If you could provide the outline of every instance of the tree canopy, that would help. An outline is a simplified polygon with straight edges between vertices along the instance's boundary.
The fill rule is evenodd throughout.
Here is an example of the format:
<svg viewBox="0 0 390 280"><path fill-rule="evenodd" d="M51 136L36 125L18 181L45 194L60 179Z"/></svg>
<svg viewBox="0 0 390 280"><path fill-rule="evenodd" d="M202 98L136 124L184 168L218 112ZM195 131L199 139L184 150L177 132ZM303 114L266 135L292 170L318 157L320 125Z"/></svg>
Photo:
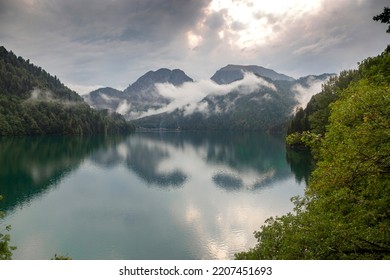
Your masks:
<svg viewBox="0 0 390 280"><path fill-rule="evenodd" d="M294 211L283 216L268 219L260 231L254 233L259 243L247 252L236 253L236 259L390 259L390 98L390 52L388 47L387 50L377 57L367 59L360 64L358 71L360 78L339 91L337 100L329 104L330 110L324 136L315 143L318 161L303 197L292 198L295 206Z"/></svg>
<svg viewBox="0 0 390 280"><path fill-rule="evenodd" d="M390 9L389 7L385 7L383 12L380 14L373 17L373 20L378 21L380 21L382 23L387 23L389 25L387 31L385 32L390 33Z"/></svg>
<svg viewBox="0 0 390 280"><path fill-rule="evenodd" d="M7 51L4 47L0 47L0 136L5 135L75 134L120 133L131 131L134 127L125 121L121 115L117 114L111 114L107 111L96 111L89 107L78 94L63 85L56 76L52 76L40 67L37 67L21 57L17 57L12 51Z"/></svg>
<svg viewBox="0 0 390 280"><path fill-rule="evenodd" d="M6 226L5 229L0 228L0 260L7 260L11 259L12 255L12 251L16 249L16 247L12 246L9 244L10 240L10 236L8 232L12 229L11 228L10 226ZM0 211L0 219L2 219L4 215L4 213ZM0 194L0 201L2 200L2 196Z"/></svg>

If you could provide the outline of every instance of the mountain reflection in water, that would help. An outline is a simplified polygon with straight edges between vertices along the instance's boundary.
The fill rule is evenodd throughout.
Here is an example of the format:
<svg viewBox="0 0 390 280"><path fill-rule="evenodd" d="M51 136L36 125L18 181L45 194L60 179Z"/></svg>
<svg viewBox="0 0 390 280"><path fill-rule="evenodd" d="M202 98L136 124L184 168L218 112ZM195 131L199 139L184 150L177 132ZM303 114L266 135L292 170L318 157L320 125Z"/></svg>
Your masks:
<svg viewBox="0 0 390 280"><path fill-rule="evenodd" d="M47 259L53 257L54 253L68 254L75 259L217 259L232 258L234 253L254 245L253 231L258 229L268 216L283 214L292 209L289 197L303 193L304 183L310 171L310 159L305 155L286 151L283 139L262 133L214 132L143 132L124 137L36 137L0 138L0 192L4 197L0 209L7 214L4 224L12 224L11 243L19 247L14 254L15 259Z"/></svg>

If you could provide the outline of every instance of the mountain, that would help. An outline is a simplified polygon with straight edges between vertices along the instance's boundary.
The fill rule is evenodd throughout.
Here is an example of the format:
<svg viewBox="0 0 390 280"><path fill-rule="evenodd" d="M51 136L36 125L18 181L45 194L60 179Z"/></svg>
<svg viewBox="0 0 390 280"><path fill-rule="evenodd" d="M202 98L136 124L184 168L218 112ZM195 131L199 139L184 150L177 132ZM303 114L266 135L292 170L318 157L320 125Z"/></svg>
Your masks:
<svg viewBox="0 0 390 280"><path fill-rule="evenodd" d="M290 81L294 81L295 79L286 75L278 73L273 70L269 69L259 66L251 65L247 66L239 65L234 65L230 64L218 70L210 79L219 84L229 84L235 81L243 79L244 75L244 72L248 72L253 73L259 75L263 77L269 78L274 81L279 80Z"/></svg>
<svg viewBox="0 0 390 280"><path fill-rule="evenodd" d="M104 87L106 88L101 88L91 92L88 95L84 96L84 100L94 108L97 109L104 109L117 108L119 104L125 97L122 91L120 91L110 87ZM110 110L114 112L116 111L114 110Z"/></svg>
<svg viewBox="0 0 390 280"><path fill-rule="evenodd" d="M186 82L193 82L192 78L188 77L182 70L178 69L170 70L166 68L162 68L156 71L150 71L145 74L138 79L134 83L124 90L124 93L129 94L135 94L137 95L143 92L147 92L155 87L155 84L160 83L167 83L171 84L175 86L179 86Z"/></svg>
<svg viewBox="0 0 390 280"><path fill-rule="evenodd" d="M160 95L156 87L156 84L167 83L176 86L180 86L186 82L193 82L192 78L186 75L182 70L178 69L171 70L166 68L162 68L156 71L150 71L139 78L132 84L127 87L124 91L121 91L110 88L101 88L90 93L84 97L85 101L95 108L104 109L123 114L128 119L134 119L151 109L158 109L170 103L168 99Z"/></svg>
<svg viewBox="0 0 390 280"><path fill-rule="evenodd" d="M312 75L303 77L298 80L270 69L258 66L250 66L228 65L215 73L211 80L195 82L182 71L177 69L171 70L164 68L154 71L147 72L122 92L111 88L103 88L92 92L84 99L95 108L104 108L123 114L126 118L139 127L150 129L209 129L280 130L289 119L297 106L303 106L312 95L320 91L321 85L332 74Z"/></svg>
<svg viewBox="0 0 390 280"><path fill-rule="evenodd" d="M288 118L296 101L291 93L276 85L269 78L268 85L260 86L252 90L244 89L245 85L239 85L237 82L237 87L223 95L213 94L209 94L196 104L196 109L190 114L186 113L185 108L178 108L174 111L146 117L140 119L134 120L134 124L139 127L154 129L175 129L228 130L267 130L275 126L281 126ZM259 85L264 83L264 78L257 77Z"/></svg>
<svg viewBox="0 0 390 280"><path fill-rule="evenodd" d="M295 81L295 82L300 84L305 87L309 87L311 83L315 80L326 80L333 76L337 76L336 75L335 73L324 73L320 75L309 75L302 77L301 77Z"/></svg>
<svg viewBox="0 0 390 280"><path fill-rule="evenodd" d="M135 128L125 121L123 117L118 114L108 114L107 111L99 112L90 108L77 93L67 88L55 75L54 77L41 68L30 63L30 61L17 56L12 51L8 51L4 47L0 46L0 135L79 134L113 133L128 132Z"/></svg>
<svg viewBox="0 0 390 280"><path fill-rule="evenodd" d="M188 113L185 106L172 111L140 118L133 121L136 126L149 129L181 129L186 130L190 129L213 130L255 130L280 131L284 129L285 124L291 117L296 107L300 106L301 100L308 100L314 94L320 91L322 83L326 81L332 74L312 75L293 81L283 80L278 80L274 81L271 79L252 74L252 78L248 80L247 78L230 83L229 86L233 88L225 94L218 94L210 93L197 103L193 112ZM227 85L221 85L221 89Z"/></svg>

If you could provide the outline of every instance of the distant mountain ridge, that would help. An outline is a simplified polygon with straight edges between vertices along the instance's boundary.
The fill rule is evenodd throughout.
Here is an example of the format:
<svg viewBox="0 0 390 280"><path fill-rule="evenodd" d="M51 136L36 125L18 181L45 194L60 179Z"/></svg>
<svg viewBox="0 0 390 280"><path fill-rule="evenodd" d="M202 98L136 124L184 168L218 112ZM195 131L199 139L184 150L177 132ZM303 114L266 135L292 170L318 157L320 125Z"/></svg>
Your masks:
<svg viewBox="0 0 390 280"><path fill-rule="evenodd" d="M214 83L215 92L205 93L205 97L194 104L182 104L174 109L171 105L168 111L164 111L165 107L172 104L173 100L164 96L159 90L158 84L167 84L175 88L181 87L187 83L185 90L189 89L192 94L199 94L196 90L206 90L197 86L200 82L195 82L180 69L170 70L166 68L162 68L155 71L150 71L140 77L123 91L119 91L111 88L102 88L90 93L85 99L91 106L101 109L105 108L122 114L137 126L152 129L225 129L266 130L276 127L282 127L299 103L299 99L310 91L312 84L326 80L332 74L312 75L296 79L264 67L253 65L234 65L230 64L216 71L210 80ZM177 98L184 92L176 90ZM187 108L196 107L189 114ZM248 74L253 76L249 80L245 80ZM220 90L228 92L222 94L217 92ZM251 85L245 85L250 80Z"/></svg>
<svg viewBox="0 0 390 280"><path fill-rule="evenodd" d="M279 80L294 81L295 79L286 75L278 73L276 71L259 66L253 65L246 65L248 66L240 65L236 65L230 64L218 70L210 79L214 81L218 84L229 84L235 81L243 79L244 76L244 72L248 72L253 73L259 75L263 77L269 78L274 81Z"/></svg>
<svg viewBox="0 0 390 280"><path fill-rule="evenodd" d="M138 127L149 129L214 130L259 130L277 132L281 132L297 106L299 106L299 100L306 94L311 91L314 83L315 88L320 88L320 84L329 78L330 74L317 75L312 75L302 78L297 81L276 80L276 81L256 75L255 78L260 86L256 87L249 91L243 88L245 82L235 81L236 87L225 95L212 94L208 95L197 103L197 108L190 114L186 113L186 107L178 108L173 111L156 114L134 120L133 123Z"/></svg>

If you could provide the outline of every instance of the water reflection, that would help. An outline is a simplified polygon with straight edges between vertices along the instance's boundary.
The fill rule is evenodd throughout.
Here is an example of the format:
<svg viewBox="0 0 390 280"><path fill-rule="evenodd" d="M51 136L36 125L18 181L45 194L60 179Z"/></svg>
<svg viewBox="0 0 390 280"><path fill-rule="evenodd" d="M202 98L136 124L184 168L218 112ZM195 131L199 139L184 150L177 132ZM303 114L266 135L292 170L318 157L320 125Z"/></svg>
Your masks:
<svg viewBox="0 0 390 280"><path fill-rule="evenodd" d="M11 211L17 206L22 206L38 196L42 195L52 187L57 186L61 180L77 169L83 161L88 158L97 164L106 168L112 168L122 163L148 183L163 187L175 186L174 187L182 186L188 176L177 170L165 173L159 171L157 167L161 161L170 155L160 147L154 147L150 140L143 141L142 137L134 136L127 139L119 136L113 137L75 137L47 136L45 137L6 137L0 138L0 194L5 198L0 205L0 209L6 212Z"/></svg>
<svg viewBox="0 0 390 280"><path fill-rule="evenodd" d="M151 184L161 187L182 187L188 176L179 167L174 165L170 168L163 170L162 165L172 157L172 152L167 146L162 143L157 143L145 137L137 137L137 136L127 141L127 149L126 166L133 171L146 182L150 185Z"/></svg>
<svg viewBox="0 0 390 280"><path fill-rule="evenodd" d="M233 254L254 245L253 231L258 229L268 216L283 214L291 209L289 197L303 192L302 167L293 167L294 164L305 164L296 154L287 156L291 166L286 163L286 152L283 139L260 133L206 132L135 133L127 137L46 137L0 138L0 193L6 198L0 207L8 212L5 223L13 225L12 239L18 247L14 258L29 259L51 258L55 253L69 254L76 259L210 259L231 258Z"/></svg>
<svg viewBox="0 0 390 280"><path fill-rule="evenodd" d="M290 149L286 149L286 159L287 163L290 165L291 170L295 175L295 177L298 182L302 182L303 180L307 185L310 175L314 169L315 165L313 158L311 155L309 150L302 150L298 151Z"/></svg>
<svg viewBox="0 0 390 280"><path fill-rule="evenodd" d="M243 187L243 180L240 178L233 175L220 173L213 176L213 180L217 186L218 186L227 190L238 190Z"/></svg>
<svg viewBox="0 0 390 280"><path fill-rule="evenodd" d="M84 159L100 147L105 147L114 143L116 138L82 137L45 136L47 137L0 137L0 193L5 198L0 205L0 209L6 211L10 211L18 205L22 205L28 202L33 198L43 194L53 186L56 186L64 178L77 168Z"/></svg>
<svg viewBox="0 0 390 280"><path fill-rule="evenodd" d="M283 179L293 172L298 182L307 181L313 167L312 161L309 153L289 150L285 151L283 142L280 138L260 133L245 134L230 132L212 132L204 133L192 132L180 133L176 132L164 133L152 132L154 133L141 133L127 137L40 137L0 138L0 192L5 198L0 209L9 210L18 204L42 193L51 186L57 185L60 180L76 169L87 157L96 164L105 168L113 168L119 165L123 165L131 171L135 173L150 186L165 188L174 187L182 187L191 175L192 170L184 170L182 164L186 157L186 153L191 150L207 162L214 171L211 179L217 187L230 191L237 191L241 189L257 189L265 187L274 181ZM285 159L290 164L290 171L285 164Z"/></svg>
<svg viewBox="0 0 390 280"><path fill-rule="evenodd" d="M229 132L214 132L204 133L188 132L184 133L170 132L162 133L155 132L151 133L140 133L129 138L114 149L110 149L96 153L92 158L98 164L106 166L124 163L127 167L148 183L161 187L173 187L182 186L189 177L188 172L184 171L182 165L186 157L186 153L195 153L213 169L218 166L212 178L217 186L228 190L245 188L250 189L261 188L273 181L282 179L290 174L290 170L286 167L284 158L285 154L283 143L280 139L262 133L240 134Z"/></svg>

